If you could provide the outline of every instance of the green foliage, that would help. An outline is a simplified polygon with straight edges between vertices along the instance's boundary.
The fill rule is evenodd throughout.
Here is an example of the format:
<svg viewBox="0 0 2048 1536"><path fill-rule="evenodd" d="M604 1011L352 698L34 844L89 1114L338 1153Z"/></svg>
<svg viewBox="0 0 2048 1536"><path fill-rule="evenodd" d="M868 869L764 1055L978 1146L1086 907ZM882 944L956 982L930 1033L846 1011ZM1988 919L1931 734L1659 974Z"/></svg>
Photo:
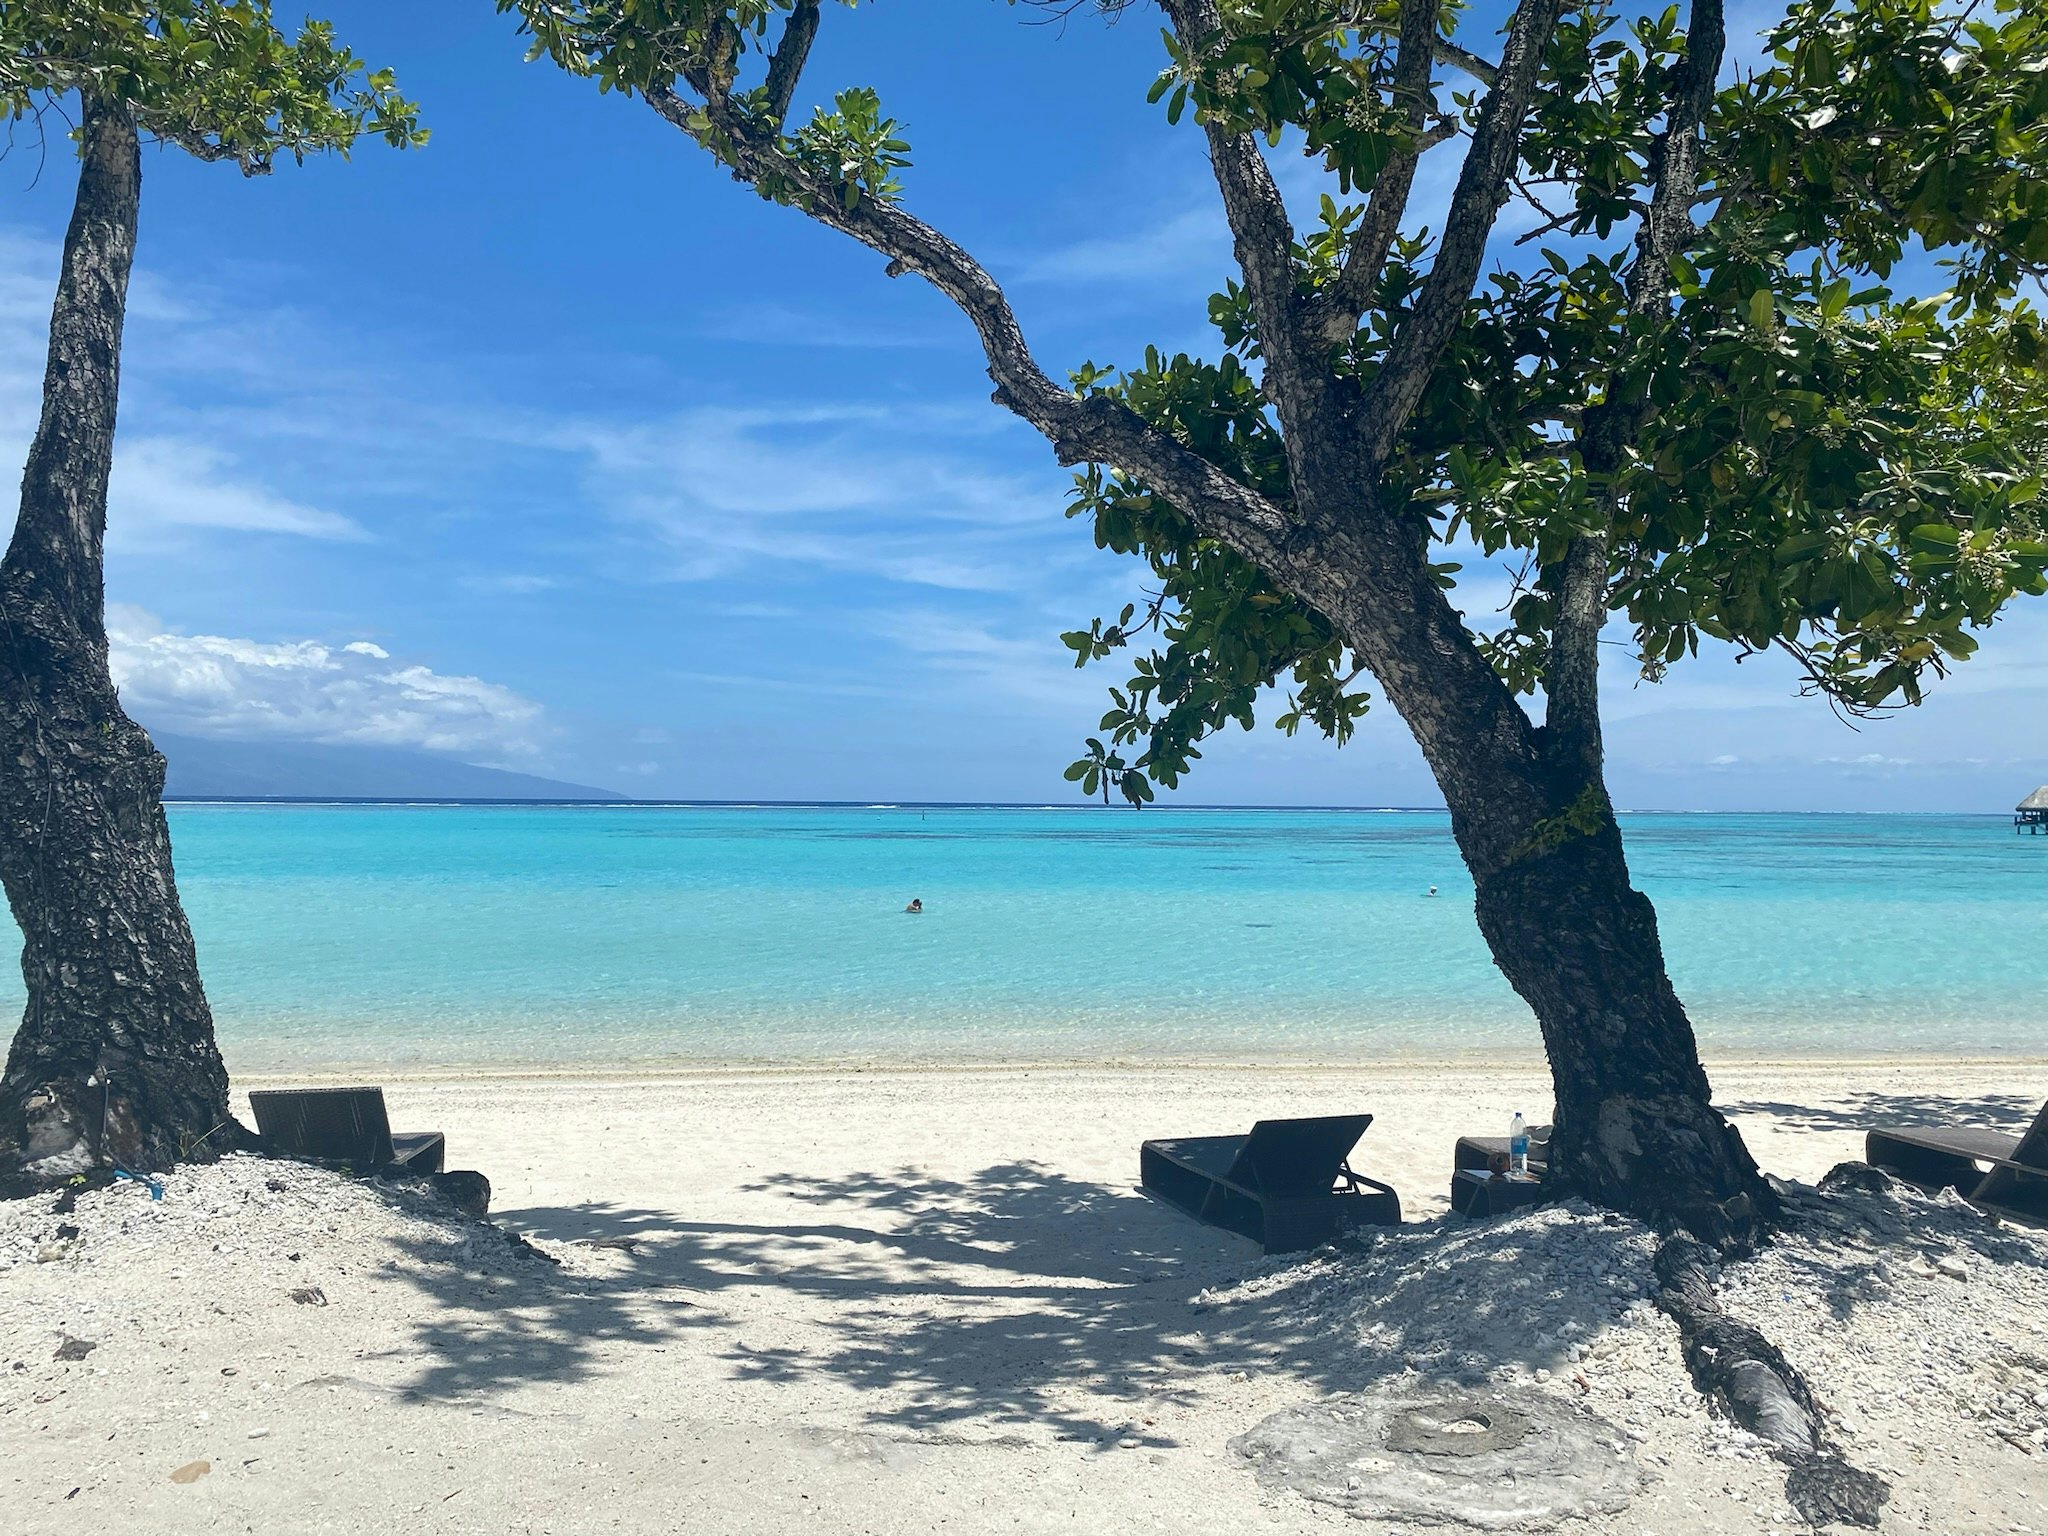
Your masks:
<svg viewBox="0 0 2048 1536"><path fill-rule="evenodd" d="M426 142L416 105L399 94L390 70L371 71L349 50L336 44L330 23L308 20L291 40L274 26L269 0L0 0L0 114L12 120L34 114L51 98L75 90L125 102L140 129L206 158L235 160L250 174L267 171L278 154L345 153L365 134L373 134L397 148Z"/></svg>
<svg viewBox="0 0 2048 1536"><path fill-rule="evenodd" d="M881 115L878 95L871 89L861 88L839 92L830 113L817 108L812 119L787 141L788 155L802 176L783 187L791 201L802 201L801 187L823 183L836 187L841 206L851 211L864 197L892 203L903 187L895 172L909 165L907 142L898 136L898 123Z"/></svg>
<svg viewBox="0 0 2048 1536"><path fill-rule="evenodd" d="M1256 567L1216 540L1201 537L1181 513L1126 475L1094 465L1080 472L1068 516L1093 518L1097 546L1145 559L1157 584L1142 618L1128 605L1116 623L1063 634L1079 665L1102 659L1151 632L1161 645L1135 660L1126 686L1111 689L1112 706L1099 723L1115 746L1144 745L1128 763L1091 737L1087 755L1067 772L1091 795L1112 785L1134 805L1151 801L1153 782L1173 789L1198 757L1202 737L1233 722L1249 729L1257 695L1278 676L1288 675L1295 686L1280 723L1291 735L1305 720L1339 741L1347 740L1368 702L1364 693L1346 691L1359 670L1321 615L1274 587ZM1091 365L1075 375L1076 388L1120 398L1141 414L1168 428L1242 481L1277 497L1286 494L1283 448L1252 377L1233 354L1214 365L1148 351L1145 368L1112 380Z"/></svg>
<svg viewBox="0 0 2048 1536"><path fill-rule="evenodd" d="M737 5L710 0L496 0L500 13L517 13L531 40L529 59L547 58L565 70L595 80L600 91L651 96L670 94L681 81L704 99L685 121L688 131L719 160L735 165L744 150L759 158L753 184L763 198L814 212L822 195L849 213L866 201L893 203L903 187L896 173L911 163L900 123L883 116L877 92L863 87L838 92L830 112L821 107L794 134L786 134L771 98L764 69L772 47L770 22L795 10L799 0L742 0ZM759 59L764 77L750 86L742 79Z"/></svg>
<svg viewBox="0 0 2048 1536"><path fill-rule="evenodd" d="M1506 681L1523 693L1543 687L1565 549L1581 532L1611 535L1611 603L1632 622L1640 666L1651 679L1710 639L1797 656L1814 688L1854 711L1914 702L2015 596L2048 591L2048 401L2040 315L2021 293L2048 269L2048 22L2012 0L1968 23L1924 0L1801 0L1770 33L1771 66L1719 91L1702 137L1703 214L1673 271L1671 303L1640 315L1628 303L1636 229L1684 36L1677 7L1624 20L1610 4L1568 15L1551 41L1523 144L1523 173L1562 249L1490 274L1473 297L1387 472L1386 501L1412 507L1418 539L1470 540L1489 556L1518 560L1524 576L1500 628L1478 640ZM1392 141L1358 123L1390 124L1390 6L1363 32L1331 24L1336 5L1248 3L1226 8L1226 37L1173 57L1152 96L1302 145L1352 186L1369 187ZM1154 627L1166 639L1125 686L1224 673L1228 704L1145 715L1112 689L1113 719L1177 774L1204 730L1251 722L1252 664L1276 680L1300 665L1265 609L1216 640L1213 625L1177 626L1174 612L1220 613L1246 581L1226 565L1189 563L1186 521L1143 487L1081 474L1072 510L1094 516L1104 546L1166 556L1178 578ZM1136 373L1078 375L1079 388L1120 392L1144 415L1249 480L1213 442L1263 434L1266 461L1282 458L1268 400L1218 391L1208 365L1150 360ZM1425 271L1430 245L1420 235L1398 244L1338 373L1368 383ZM1646 399L1645 419L1624 464L1608 478L1587 471L1577 433L1591 411L1621 390ZM1304 294L1332 281L1363 207L1328 198L1294 256ZM1234 284L1211 301L1223 344L1250 363L1262 354L1249 302ZM1916 248L1941 255L1952 286L1936 298L1892 290L1885 281ZM1085 660L1106 655L1129 635L1102 625L1064 637ZM1364 703L1281 715L1346 736ZM1311 674L1325 687L1339 676L1336 654L1309 649Z"/></svg>
<svg viewBox="0 0 2048 1536"><path fill-rule="evenodd" d="M1169 30L1162 33L1170 63L1152 85L1149 100L1165 100L1169 122L1178 122L1191 105L1195 122L1260 133L1275 146L1293 129L1306 153L1318 157L1346 191L1369 190L1393 155L1416 147L1416 137L1393 87L1399 0L1360 5L1356 0L1222 0L1219 31L1185 45ZM1450 28L1462 7L1457 0L1446 0L1439 13L1439 27Z"/></svg>
<svg viewBox="0 0 2048 1536"><path fill-rule="evenodd" d="M1528 835L1510 854L1510 862L1517 863L1544 857L1574 841L1599 835L1614 826L1614 812L1609 798L1598 784L1588 784L1564 810L1553 816L1538 820Z"/></svg>

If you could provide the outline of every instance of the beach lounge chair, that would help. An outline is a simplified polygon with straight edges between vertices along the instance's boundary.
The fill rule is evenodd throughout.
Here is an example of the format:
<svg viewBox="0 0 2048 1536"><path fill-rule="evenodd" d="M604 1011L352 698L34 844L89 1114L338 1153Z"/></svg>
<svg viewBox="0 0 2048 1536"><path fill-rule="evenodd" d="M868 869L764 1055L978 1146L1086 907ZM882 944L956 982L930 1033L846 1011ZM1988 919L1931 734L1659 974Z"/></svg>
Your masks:
<svg viewBox="0 0 2048 1536"><path fill-rule="evenodd" d="M1250 1237L1269 1254L1308 1250L1360 1225L1399 1224L1399 1198L1393 1188L1353 1172L1347 1158L1372 1119L1370 1114L1259 1121L1248 1134L1146 1141L1141 1148L1141 1183L1148 1191L1202 1221Z"/></svg>
<svg viewBox="0 0 2048 1536"><path fill-rule="evenodd" d="M2023 1136L1970 1127L1896 1127L1870 1130L1866 1136L1866 1162L1898 1172L1906 1180L1929 1188L1953 1188L1979 1206L2032 1221L2048 1221L2048 1103L2044 1105Z"/></svg>
<svg viewBox="0 0 2048 1536"><path fill-rule="evenodd" d="M277 1150L291 1156L350 1164L354 1168L368 1170L394 1166L423 1175L441 1171L446 1148L443 1132L391 1133L381 1089L373 1086L336 1089L258 1090L249 1093L260 1136Z"/></svg>
<svg viewBox="0 0 2048 1536"><path fill-rule="evenodd" d="M1454 1150L1454 1172L1461 1170L1484 1170L1489 1167L1491 1157L1496 1154L1504 1156L1510 1152L1510 1137L1459 1137ZM1540 1175L1546 1170L1552 1127L1548 1125L1530 1127L1528 1157L1531 1171Z"/></svg>

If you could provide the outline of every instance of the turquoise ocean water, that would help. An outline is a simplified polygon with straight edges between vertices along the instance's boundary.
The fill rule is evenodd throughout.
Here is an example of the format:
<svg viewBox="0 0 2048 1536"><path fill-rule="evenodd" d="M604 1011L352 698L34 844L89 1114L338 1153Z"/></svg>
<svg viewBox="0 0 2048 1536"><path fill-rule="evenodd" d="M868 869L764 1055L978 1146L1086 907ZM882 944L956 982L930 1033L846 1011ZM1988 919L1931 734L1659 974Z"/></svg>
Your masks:
<svg viewBox="0 0 2048 1536"><path fill-rule="evenodd" d="M1470 889L1441 814L1344 811L246 806L184 805L171 810L180 879L231 1067L246 1070L671 1062L1133 1059L1364 1060L1537 1052L1534 1022L1491 965L1473 923ZM1673 974L1711 1055L2048 1054L2048 838L2015 837L2005 820L1984 817L1639 815L1624 819L1636 882L1657 901ZM18 971L0 977L0 1009L20 1008Z"/></svg>

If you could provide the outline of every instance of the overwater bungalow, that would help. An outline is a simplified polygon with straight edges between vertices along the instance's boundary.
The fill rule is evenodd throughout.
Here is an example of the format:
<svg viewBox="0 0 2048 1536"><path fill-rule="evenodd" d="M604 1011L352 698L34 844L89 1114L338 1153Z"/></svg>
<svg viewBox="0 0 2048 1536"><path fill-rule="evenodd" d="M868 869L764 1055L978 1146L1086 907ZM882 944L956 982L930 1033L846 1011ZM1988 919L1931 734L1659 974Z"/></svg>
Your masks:
<svg viewBox="0 0 2048 1536"><path fill-rule="evenodd" d="M2032 834L2048 831L2048 786L2043 786L2022 800L2016 808L2015 832L2025 831Z"/></svg>

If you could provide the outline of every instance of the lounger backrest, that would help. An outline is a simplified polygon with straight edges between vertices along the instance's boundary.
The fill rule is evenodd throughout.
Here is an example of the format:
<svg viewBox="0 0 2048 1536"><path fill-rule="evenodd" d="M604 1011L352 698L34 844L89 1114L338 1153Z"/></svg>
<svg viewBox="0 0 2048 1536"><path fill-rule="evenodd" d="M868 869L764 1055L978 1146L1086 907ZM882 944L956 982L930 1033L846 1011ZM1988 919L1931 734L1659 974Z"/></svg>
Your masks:
<svg viewBox="0 0 2048 1536"><path fill-rule="evenodd" d="M1259 1121L1253 1128L1227 1175L1231 1181L1273 1196L1329 1194L1335 1183L1338 1171L1374 1117L1358 1115Z"/></svg>
<svg viewBox="0 0 2048 1536"><path fill-rule="evenodd" d="M2033 1168L2048 1170L2048 1104L2044 1104L2021 1141L2013 1160Z"/></svg>
<svg viewBox="0 0 2048 1536"><path fill-rule="evenodd" d="M393 1157L390 1129L381 1089L373 1086L336 1089L251 1091L250 1100L260 1134L287 1153L375 1167L391 1162Z"/></svg>

